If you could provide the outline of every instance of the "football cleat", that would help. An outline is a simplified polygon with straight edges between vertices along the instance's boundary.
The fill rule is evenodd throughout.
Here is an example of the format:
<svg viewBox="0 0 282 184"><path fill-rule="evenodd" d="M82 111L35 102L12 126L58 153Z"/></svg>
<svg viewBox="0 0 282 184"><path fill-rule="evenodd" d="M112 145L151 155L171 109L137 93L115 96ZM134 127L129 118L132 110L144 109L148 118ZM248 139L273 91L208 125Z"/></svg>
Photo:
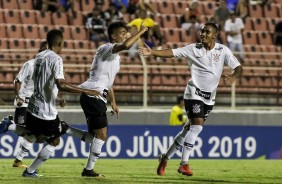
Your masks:
<svg viewBox="0 0 282 184"><path fill-rule="evenodd" d="M8 131L8 127L12 124L13 124L12 118L13 118L11 115L9 116L4 118L0 123L0 134L4 133Z"/></svg>
<svg viewBox="0 0 282 184"><path fill-rule="evenodd" d="M166 155L164 154L162 154L158 156L159 164L157 170L157 174L161 176L163 176L165 173L165 169L167 165L167 161L165 159Z"/></svg>
<svg viewBox="0 0 282 184"><path fill-rule="evenodd" d="M27 167L26 169L23 173L22 176L25 177L40 177L44 175L38 175L38 171L36 169L33 173L29 173L27 170Z"/></svg>
<svg viewBox="0 0 282 184"><path fill-rule="evenodd" d="M96 173L93 169L91 170L86 170L85 167L82 173L82 176L85 177L106 177L104 175Z"/></svg>
<svg viewBox="0 0 282 184"><path fill-rule="evenodd" d="M13 165L11 166L21 168L27 168L27 166L23 164L22 165L22 161L17 159L15 159Z"/></svg>
<svg viewBox="0 0 282 184"><path fill-rule="evenodd" d="M186 165L180 165L178 169L178 172L182 174L183 175L192 176L193 174L192 170L190 169L189 164L184 164Z"/></svg>

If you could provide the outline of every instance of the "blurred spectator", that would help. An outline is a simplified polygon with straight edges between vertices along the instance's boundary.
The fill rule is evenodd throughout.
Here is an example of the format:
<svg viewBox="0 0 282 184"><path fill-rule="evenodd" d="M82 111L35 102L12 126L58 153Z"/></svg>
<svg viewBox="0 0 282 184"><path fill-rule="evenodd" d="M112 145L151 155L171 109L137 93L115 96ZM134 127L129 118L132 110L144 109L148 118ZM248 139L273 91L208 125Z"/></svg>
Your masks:
<svg viewBox="0 0 282 184"><path fill-rule="evenodd" d="M169 125L174 126L184 125L185 124L187 120L187 116L185 115L183 107L184 107L184 101L183 96L178 96L177 99L177 104L173 106L171 110L170 117Z"/></svg>
<svg viewBox="0 0 282 184"><path fill-rule="evenodd" d="M104 12L104 16L106 21L106 23L108 26L110 22L115 21L123 21L123 14L116 8L114 3L110 3L109 6L109 8Z"/></svg>
<svg viewBox="0 0 282 184"><path fill-rule="evenodd" d="M100 14L100 10L96 7L94 7L92 12L92 16L87 19L86 23L86 27L89 38L90 41L94 41L97 47L98 47L99 43L99 41L106 41L108 40L106 34L106 21L102 18L101 18Z"/></svg>
<svg viewBox="0 0 282 184"><path fill-rule="evenodd" d="M236 12L230 12L230 17L226 22L224 28L224 29L227 35L227 39L228 45L231 51L235 51L239 52L239 57L241 60L241 62L244 58L244 53L242 36L242 32L244 29L244 24L241 18L237 17L235 13Z"/></svg>
<svg viewBox="0 0 282 184"><path fill-rule="evenodd" d="M235 12L237 4L238 4L238 0L226 0L227 7L229 10L230 11L234 11Z"/></svg>
<svg viewBox="0 0 282 184"><path fill-rule="evenodd" d="M157 14L157 11L153 9L153 8L150 3L149 0L113 0L114 3L116 7L117 8L122 11L122 13L135 14L138 12L136 11L140 9L144 10L147 10L154 14Z"/></svg>
<svg viewBox="0 0 282 184"><path fill-rule="evenodd" d="M218 29L221 30L223 29L225 22L228 19L229 15L229 9L227 7L225 0L220 0L219 5L219 7L215 10L215 14L214 19L218 26Z"/></svg>
<svg viewBox="0 0 282 184"><path fill-rule="evenodd" d="M182 15L180 18L181 29L182 28L188 31L189 31L193 38L196 38L196 40L192 42L196 42L200 41L200 34L199 34L201 29L203 25L197 22L197 17L195 15L191 15L188 20L187 17L188 16Z"/></svg>
<svg viewBox="0 0 282 184"><path fill-rule="evenodd" d="M236 11L235 11L239 18L240 17L245 23L245 20L248 15L248 0L239 0L239 1L236 7Z"/></svg>
<svg viewBox="0 0 282 184"><path fill-rule="evenodd" d="M37 0L34 4L35 9L40 10L44 12L46 11L57 12L65 12L69 10L72 10L73 13L73 1L75 0Z"/></svg>
<svg viewBox="0 0 282 184"><path fill-rule="evenodd" d="M163 36L161 33L159 25L152 19L147 16L147 12L148 11L140 9L142 10L139 10L139 17L141 18L137 18L133 20L130 23L126 24L130 27L131 27L131 33L133 34L138 30L140 29L140 26L142 22L145 27L148 27L148 31L143 34L141 38L148 46L153 47L161 46L163 42ZM143 45L143 43L141 42L138 43ZM140 44L139 46L141 46Z"/></svg>
<svg viewBox="0 0 282 184"><path fill-rule="evenodd" d="M276 23L275 27L274 36L274 44L278 46L281 46L282 48L282 21L281 21L277 23Z"/></svg>

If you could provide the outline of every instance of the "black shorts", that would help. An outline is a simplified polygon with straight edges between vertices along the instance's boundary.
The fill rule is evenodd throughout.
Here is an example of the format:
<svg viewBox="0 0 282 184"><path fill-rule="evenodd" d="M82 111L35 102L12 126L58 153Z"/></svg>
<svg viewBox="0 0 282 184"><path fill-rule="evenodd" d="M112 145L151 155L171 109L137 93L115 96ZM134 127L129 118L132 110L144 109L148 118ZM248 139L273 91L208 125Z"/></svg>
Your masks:
<svg viewBox="0 0 282 184"><path fill-rule="evenodd" d="M185 108L187 115L189 119L198 118L203 118L205 121L206 119L211 111L212 111L213 107L213 105L207 105L203 102L199 100L190 100L184 99L185 104Z"/></svg>
<svg viewBox="0 0 282 184"><path fill-rule="evenodd" d="M24 126L24 127L26 126L25 121L26 117L26 113L27 107L19 107L21 108L16 108L15 111L14 118L14 122L18 125Z"/></svg>
<svg viewBox="0 0 282 184"><path fill-rule="evenodd" d="M32 113L27 112L26 115L26 128L29 132L30 130L30 134L38 136L42 135L47 138L46 139L47 142L52 139L53 140L58 138L62 135L65 134L66 128L67 127L62 127L58 114L55 120L43 120L36 117L31 114Z"/></svg>
<svg viewBox="0 0 282 184"><path fill-rule="evenodd" d="M99 129L104 128L108 126L108 123L106 114L107 110L106 103L100 99L94 98L95 97L90 97L85 94L81 94L80 99L80 103L85 115L87 121L88 129L89 132L94 129Z"/></svg>

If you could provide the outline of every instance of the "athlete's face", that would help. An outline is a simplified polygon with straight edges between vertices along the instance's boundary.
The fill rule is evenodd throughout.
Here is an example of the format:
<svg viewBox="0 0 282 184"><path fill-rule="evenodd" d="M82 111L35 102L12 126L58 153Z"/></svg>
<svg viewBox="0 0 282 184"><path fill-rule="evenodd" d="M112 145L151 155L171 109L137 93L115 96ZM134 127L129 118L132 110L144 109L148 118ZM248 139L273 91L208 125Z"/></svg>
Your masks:
<svg viewBox="0 0 282 184"><path fill-rule="evenodd" d="M122 28L117 29L115 33L113 35L113 39L115 43L120 43L124 42L127 38L127 33L128 33L126 29L124 27L120 27Z"/></svg>
<svg viewBox="0 0 282 184"><path fill-rule="evenodd" d="M213 42L216 40L216 35L217 35L213 27L210 26L206 26L205 24L201 30L200 36L201 38L201 43L206 44Z"/></svg>
<svg viewBox="0 0 282 184"><path fill-rule="evenodd" d="M60 54L64 46L64 40L63 37L60 43L60 46L58 48L58 54Z"/></svg>

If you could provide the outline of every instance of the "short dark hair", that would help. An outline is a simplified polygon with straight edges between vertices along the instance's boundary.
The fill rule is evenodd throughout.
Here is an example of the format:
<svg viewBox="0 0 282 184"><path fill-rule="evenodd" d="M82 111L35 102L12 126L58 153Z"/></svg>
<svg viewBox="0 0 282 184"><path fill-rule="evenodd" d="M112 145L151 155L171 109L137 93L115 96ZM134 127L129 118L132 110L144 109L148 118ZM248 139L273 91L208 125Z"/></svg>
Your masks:
<svg viewBox="0 0 282 184"><path fill-rule="evenodd" d="M48 31L46 40L47 40L48 46L51 50L54 46L60 46L61 41L63 38L63 34L61 30L55 29L51 29L53 30Z"/></svg>
<svg viewBox="0 0 282 184"><path fill-rule="evenodd" d="M203 25L207 26L211 26L214 30L216 34L218 32L218 28L216 24L211 22L206 23Z"/></svg>
<svg viewBox="0 0 282 184"><path fill-rule="evenodd" d="M183 101L183 96L178 96L177 99L177 104L180 104L181 101Z"/></svg>
<svg viewBox="0 0 282 184"><path fill-rule="evenodd" d="M127 29L127 27L125 23L121 21L117 21L110 23L110 25L108 27L107 34L108 32L108 37L111 43L113 41L111 35L118 29L122 27L125 27L123 28Z"/></svg>
<svg viewBox="0 0 282 184"><path fill-rule="evenodd" d="M38 52L41 52L47 49L47 43L48 45L47 41L42 41L41 43L40 41L40 46Z"/></svg>

